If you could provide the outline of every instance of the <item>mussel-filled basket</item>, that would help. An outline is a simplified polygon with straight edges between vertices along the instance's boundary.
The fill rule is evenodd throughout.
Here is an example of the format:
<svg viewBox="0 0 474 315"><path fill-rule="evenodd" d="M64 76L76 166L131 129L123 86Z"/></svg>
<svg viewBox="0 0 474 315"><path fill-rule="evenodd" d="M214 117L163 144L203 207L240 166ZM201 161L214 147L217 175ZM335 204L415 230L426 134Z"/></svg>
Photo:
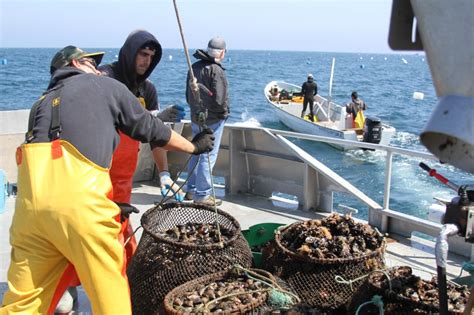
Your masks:
<svg viewBox="0 0 474 315"><path fill-rule="evenodd" d="M385 240L382 234L368 225L356 222L349 216L341 216L335 213L321 220L313 220L298 222L278 230L273 245L267 246L263 251L263 267L267 270L286 281L307 306L323 312L330 311L344 312L362 281L352 281L384 266L383 258L385 247Z"/></svg>
<svg viewBox="0 0 474 315"><path fill-rule="evenodd" d="M413 274L412 269L407 266L399 266L388 269L384 272L375 272L369 275L365 284L360 287L360 296L364 296L366 301L370 301L373 295L377 294L381 296L384 304L384 314L436 314L440 312L439 305L439 292L436 276L429 281L424 280ZM448 281L447 285L448 301L448 308L449 314L462 314L469 298L469 289L465 286L455 284ZM360 314L379 314L379 309L372 304L368 304L360 309ZM359 306L363 303L363 299L358 299Z"/></svg>
<svg viewBox="0 0 474 315"><path fill-rule="evenodd" d="M289 307L299 300L293 293L289 292L287 286L280 280L278 280L269 273L263 270L255 269L247 269L235 266L227 270L207 275L190 281L177 287L168 293L164 300L164 306L166 314L171 315L194 314L267 314L272 312L275 308L275 303L281 303L281 296L283 295L289 303Z"/></svg>
<svg viewBox="0 0 474 315"><path fill-rule="evenodd" d="M231 215L219 209L215 213L214 208L192 204L171 203L150 209L141 217L141 224L144 230L136 252L127 271L131 291L132 305L134 314L155 314L159 312L166 294L174 288L186 282L207 274L225 270L230 266L238 264L244 267L251 267L252 257L249 245L241 233L240 225ZM222 242L219 241L218 229L219 228Z"/></svg>

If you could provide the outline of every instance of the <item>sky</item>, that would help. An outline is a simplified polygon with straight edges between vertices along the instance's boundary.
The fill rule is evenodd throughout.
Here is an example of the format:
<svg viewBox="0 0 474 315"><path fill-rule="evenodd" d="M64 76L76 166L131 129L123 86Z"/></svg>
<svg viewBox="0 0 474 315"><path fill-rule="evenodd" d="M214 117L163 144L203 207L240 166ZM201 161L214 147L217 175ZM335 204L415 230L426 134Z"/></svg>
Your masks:
<svg viewBox="0 0 474 315"><path fill-rule="evenodd" d="M388 53L392 52L387 43L392 1L388 0L176 0L188 48L204 48L211 37L218 35L224 37L229 49L272 50L329 52L355 52ZM172 0L37 0L0 0L0 48L15 47L50 47L59 48L71 44L81 47L117 48L121 46L130 32L136 29L146 29L155 35L164 48L183 48Z"/></svg>

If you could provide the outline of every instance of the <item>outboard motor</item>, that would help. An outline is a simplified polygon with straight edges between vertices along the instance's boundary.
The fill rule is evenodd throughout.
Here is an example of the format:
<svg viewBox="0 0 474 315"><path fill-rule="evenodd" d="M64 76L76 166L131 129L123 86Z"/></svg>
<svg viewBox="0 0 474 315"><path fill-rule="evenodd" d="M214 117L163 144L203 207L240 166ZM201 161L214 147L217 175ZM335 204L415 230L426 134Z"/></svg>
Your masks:
<svg viewBox="0 0 474 315"><path fill-rule="evenodd" d="M364 131L363 136L363 141L366 142L370 143L379 144L381 140L382 134L382 124L380 119L376 117L366 117L365 120L363 131Z"/></svg>

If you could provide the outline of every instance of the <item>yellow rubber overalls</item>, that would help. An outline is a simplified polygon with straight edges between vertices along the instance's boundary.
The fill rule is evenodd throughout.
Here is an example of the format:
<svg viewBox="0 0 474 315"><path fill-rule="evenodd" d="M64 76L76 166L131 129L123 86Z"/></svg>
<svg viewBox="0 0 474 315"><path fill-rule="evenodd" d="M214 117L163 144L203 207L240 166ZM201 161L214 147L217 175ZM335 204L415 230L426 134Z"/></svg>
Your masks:
<svg viewBox="0 0 474 315"><path fill-rule="evenodd" d="M59 138L59 109L60 101L59 92L55 92L54 97L42 98L51 102L52 114L52 133L58 132L56 139L49 143L24 143L17 149L18 181L18 194L10 234L12 248L8 279L9 290L5 293L0 314L51 314L71 280L73 265L89 298L94 314L131 314L130 293L125 271L123 246L118 239L121 230L120 219L120 208L106 196L112 189L108 169L99 166L86 158L71 144ZM32 129L30 116L30 133Z"/></svg>

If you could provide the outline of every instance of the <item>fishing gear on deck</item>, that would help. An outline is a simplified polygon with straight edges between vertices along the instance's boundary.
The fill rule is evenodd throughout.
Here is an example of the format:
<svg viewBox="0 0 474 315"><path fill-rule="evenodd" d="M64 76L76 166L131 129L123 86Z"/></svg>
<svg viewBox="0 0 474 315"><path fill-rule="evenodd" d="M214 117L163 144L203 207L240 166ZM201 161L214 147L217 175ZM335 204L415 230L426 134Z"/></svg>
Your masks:
<svg viewBox="0 0 474 315"><path fill-rule="evenodd" d="M439 235L436 240L435 251L438 278L438 282L440 306L440 314L443 315L449 314L448 307L447 284L446 271L447 259L449 248L448 238L455 235L459 235L465 238L465 242L474 243L474 185L456 185L443 176L438 174L436 170L421 162L419 165L422 169L428 172L430 176L434 177L447 186L457 192L458 196L454 198L450 202L446 204L446 211L442 221L443 225Z"/></svg>
<svg viewBox="0 0 474 315"><path fill-rule="evenodd" d="M430 176L434 177L441 182L453 190L457 192L458 196L452 199L451 202L446 204L446 210L442 224L455 224L459 229L458 234L464 237L466 242L474 243L474 185L458 185L452 182L424 163L421 162L419 165L422 169L428 172Z"/></svg>

